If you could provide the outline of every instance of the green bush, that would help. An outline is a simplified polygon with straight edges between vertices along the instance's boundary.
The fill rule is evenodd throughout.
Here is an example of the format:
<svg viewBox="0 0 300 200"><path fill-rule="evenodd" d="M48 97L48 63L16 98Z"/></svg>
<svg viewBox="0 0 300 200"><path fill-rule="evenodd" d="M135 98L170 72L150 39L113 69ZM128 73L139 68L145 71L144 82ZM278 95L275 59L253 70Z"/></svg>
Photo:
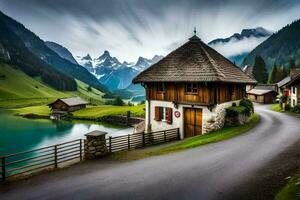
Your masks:
<svg viewBox="0 0 300 200"><path fill-rule="evenodd" d="M254 107L252 102L248 99L242 99L240 102L239 106L245 107L246 109L245 108L245 113L248 115L250 115L254 113Z"/></svg>
<svg viewBox="0 0 300 200"><path fill-rule="evenodd" d="M297 105L292 108L291 109L292 112L297 113L299 114L300 112L300 106L298 105Z"/></svg>
<svg viewBox="0 0 300 200"><path fill-rule="evenodd" d="M285 110L288 111L292 110L291 109L291 108L290 104L286 104L285 106Z"/></svg>

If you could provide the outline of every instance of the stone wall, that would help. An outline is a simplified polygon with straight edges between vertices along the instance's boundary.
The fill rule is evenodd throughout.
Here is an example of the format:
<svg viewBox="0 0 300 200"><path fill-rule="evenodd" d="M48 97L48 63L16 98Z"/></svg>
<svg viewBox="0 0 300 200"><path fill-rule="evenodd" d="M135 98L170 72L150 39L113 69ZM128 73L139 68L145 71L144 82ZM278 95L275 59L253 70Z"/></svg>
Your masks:
<svg viewBox="0 0 300 200"><path fill-rule="evenodd" d="M249 116L244 113L240 113L232 111L227 110L226 118L225 123L226 126L235 126L244 124L249 121L250 117L251 116Z"/></svg>
<svg viewBox="0 0 300 200"><path fill-rule="evenodd" d="M106 140L105 136L107 133L105 132L97 131L93 131L85 135L86 136L86 140L84 140L84 156L86 160L89 160L103 157L104 156L108 153L108 150L106 144Z"/></svg>
<svg viewBox="0 0 300 200"><path fill-rule="evenodd" d="M211 111L211 115L210 116L207 120L203 120L203 126L202 124L203 134L213 131L223 128L225 124L226 112L226 108L232 106L233 103L239 104L239 101L234 101L236 102L229 102L221 104L216 105Z"/></svg>

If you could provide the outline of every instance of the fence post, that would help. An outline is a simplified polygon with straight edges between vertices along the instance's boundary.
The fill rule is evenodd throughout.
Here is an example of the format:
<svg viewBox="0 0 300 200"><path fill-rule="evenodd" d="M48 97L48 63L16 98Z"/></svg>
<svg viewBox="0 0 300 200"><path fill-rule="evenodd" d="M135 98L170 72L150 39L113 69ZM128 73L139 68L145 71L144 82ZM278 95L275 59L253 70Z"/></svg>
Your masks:
<svg viewBox="0 0 300 200"><path fill-rule="evenodd" d="M142 144L144 148L145 146L145 133L143 131L142 136Z"/></svg>
<svg viewBox="0 0 300 200"><path fill-rule="evenodd" d="M112 152L112 136L109 136L109 152Z"/></svg>
<svg viewBox="0 0 300 200"><path fill-rule="evenodd" d="M130 150L130 134L128 134L128 150Z"/></svg>
<svg viewBox="0 0 300 200"><path fill-rule="evenodd" d="M166 142L166 131L163 131L164 137L164 142Z"/></svg>
<svg viewBox="0 0 300 200"><path fill-rule="evenodd" d="M180 130L181 129L177 128L177 139L180 140Z"/></svg>
<svg viewBox="0 0 300 200"><path fill-rule="evenodd" d="M5 166L6 168L5 164L6 165L5 161L5 157L3 155L2 160L2 182L4 182L6 177L6 171Z"/></svg>
<svg viewBox="0 0 300 200"><path fill-rule="evenodd" d="M54 148L54 167L57 168L57 145L55 145Z"/></svg>
<svg viewBox="0 0 300 200"><path fill-rule="evenodd" d="M80 139L80 161L82 161L82 139Z"/></svg>

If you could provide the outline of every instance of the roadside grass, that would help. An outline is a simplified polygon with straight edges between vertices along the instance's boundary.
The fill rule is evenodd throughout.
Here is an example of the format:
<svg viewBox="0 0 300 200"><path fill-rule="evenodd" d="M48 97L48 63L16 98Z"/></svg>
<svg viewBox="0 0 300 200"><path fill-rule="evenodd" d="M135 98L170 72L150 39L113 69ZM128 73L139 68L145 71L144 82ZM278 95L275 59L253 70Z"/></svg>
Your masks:
<svg viewBox="0 0 300 200"><path fill-rule="evenodd" d="M300 200L300 171L297 172L290 180L286 186L276 195L275 200Z"/></svg>
<svg viewBox="0 0 300 200"><path fill-rule="evenodd" d="M180 141L172 145L160 145L161 147L157 146L152 148L138 150L125 152L117 152L112 154L111 157L114 159L123 160L127 161L128 160L135 160L152 156L165 154L183 150L196 147L207 144L214 143L232 138L248 131L256 126L260 121L260 116L256 113L251 117L249 122L243 125L232 127L226 127L220 130L215 131L205 135L197 136Z"/></svg>
<svg viewBox="0 0 300 200"><path fill-rule="evenodd" d="M73 112L73 116L76 120L77 119L94 120L99 118L111 115L125 115L127 111L129 111L135 116L143 116L145 115L145 111L144 110L145 106L144 105L130 106L118 106L104 105L100 105L102 106L89 107L85 109L80 110Z"/></svg>
<svg viewBox="0 0 300 200"><path fill-rule="evenodd" d="M273 111L280 112L285 112L281 107L279 104L272 104L271 108Z"/></svg>
<svg viewBox="0 0 300 200"><path fill-rule="evenodd" d="M132 106L115 106L105 105L101 105L99 106L93 106L73 112L73 118L75 119L88 120L95 120L99 118L111 115L125 115L127 111L131 111L135 116L145 116L144 105ZM50 114L50 110L48 106L42 105L44 106L33 106L15 109L14 110L15 114L18 115L27 115L31 114L42 117L49 116Z"/></svg>
<svg viewBox="0 0 300 200"><path fill-rule="evenodd" d="M293 112L289 111L286 111L281 108L279 104L274 104L271 106L271 110L278 112L285 113L291 115L295 117L300 118L300 114L298 113Z"/></svg>

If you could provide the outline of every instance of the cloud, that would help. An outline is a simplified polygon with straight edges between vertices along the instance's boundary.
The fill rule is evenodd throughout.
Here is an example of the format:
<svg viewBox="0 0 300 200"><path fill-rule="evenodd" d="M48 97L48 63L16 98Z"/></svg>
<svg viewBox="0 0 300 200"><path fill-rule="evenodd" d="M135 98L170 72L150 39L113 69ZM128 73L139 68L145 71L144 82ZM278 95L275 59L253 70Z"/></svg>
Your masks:
<svg viewBox="0 0 300 200"><path fill-rule="evenodd" d="M257 38L253 37L248 37L250 38L245 38L241 40L238 40L234 38L232 39L227 43L218 43L210 46L220 53L226 57L234 56L239 55L244 53L248 53L250 52L257 46L265 40L268 38L266 37Z"/></svg>
<svg viewBox="0 0 300 200"><path fill-rule="evenodd" d="M151 57L155 54L165 55L185 42L193 33L193 26L197 26L197 35L205 42L218 38L228 37L234 33L246 28L252 28L260 26L273 31L279 30L283 26L300 17L300 2L296 0L283 1L275 0L209 0L163 0L94 0L28 0L24 1L16 0L0 0L0 9L19 21L43 39L57 42L65 46L75 55L85 55L89 53L94 57L98 57L104 50L108 50L121 60L134 61L140 56ZM248 50L258 42L250 40L242 44L232 44L234 49L227 50L219 49L228 55L232 51L240 51L242 45L247 45Z"/></svg>

